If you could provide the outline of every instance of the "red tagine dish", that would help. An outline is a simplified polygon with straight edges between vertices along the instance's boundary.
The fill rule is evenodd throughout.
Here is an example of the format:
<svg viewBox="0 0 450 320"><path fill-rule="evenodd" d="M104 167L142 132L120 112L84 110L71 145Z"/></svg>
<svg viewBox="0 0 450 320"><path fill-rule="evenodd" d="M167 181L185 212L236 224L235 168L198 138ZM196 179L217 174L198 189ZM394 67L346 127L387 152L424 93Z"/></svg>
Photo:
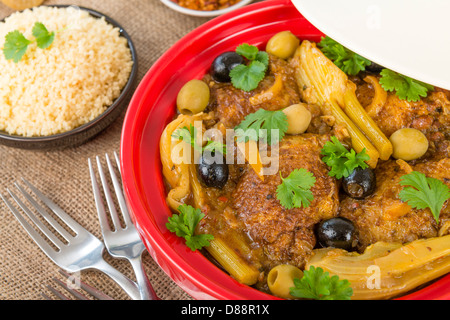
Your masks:
<svg viewBox="0 0 450 320"><path fill-rule="evenodd" d="M420 300L450 300L450 245L449 162L448 120L443 116L441 102L450 100L450 92L421 83L374 64L330 39L307 21L289 0L269 0L245 6L211 20L186 35L157 60L141 81L130 102L122 129L121 161L124 190L137 228L151 256L173 281L195 299L244 300L295 299L375 300L384 299ZM189 151L200 152L200 159L195 163L176 162L172 157L175 147L187 147ZM418 193L429 187L438 195L432 205L417 204ZM328 284L329 295L312 286L312 277ZM222 154L225 163L208 163L205 159L207 151L212 155ZM277 168L271 173L265 159L278 154ZM403 93L399 82L415 83L414 88ZM256 136L241 136L239 130L256 129ZM216 133L197 142L198 136L212 130ZM229 144L229 132L236 134ZM239 152L246 155L237 163Z"/></svg>

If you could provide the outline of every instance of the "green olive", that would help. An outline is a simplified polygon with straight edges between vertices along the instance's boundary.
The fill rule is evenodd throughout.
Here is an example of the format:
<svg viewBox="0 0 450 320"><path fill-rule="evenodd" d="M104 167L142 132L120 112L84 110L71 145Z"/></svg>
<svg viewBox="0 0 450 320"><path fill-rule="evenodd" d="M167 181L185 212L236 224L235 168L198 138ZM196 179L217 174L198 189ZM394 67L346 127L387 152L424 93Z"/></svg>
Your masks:
<svg viewBox="0 0 450 320"><path fill-rule="evenodd" d="M283 109L283 111L286 114L288 123L288 129L286 133L293 135L303 133L307 130L311 121L311 112L307 109L303 103L295 104Z"/></svg>
<svg viewBox="0 0 450 320"><path fill-rule="evenodd" d="M266 46L266 52L274 55L282 59L286 59L294 55L295 51L299 45L300 41L296 36L289 31L283 31L274 35L268 42Z"/></svg>
<svg viewBox="0 0 450 320"><path fill-rule="evenodd" d="M407 161L417 159L424 155L428 149L429 144L427 139L425 135L420 131L416 129L410 128L404 128L396 131L391 135L390 140L393 146L393 152L392 156L397 159L401 159Z"/></svg>
<svg viewBox="0 0 450 320"><path fill-rule="evenodd" d="M271 269L268 275L267 279L267 283L272 294L282 298L289 299L293 299L294 297L290 295L290 288L294 287L294 283L293 279L296 278L301 279L304 273L298 268L294 266L286 264L282 264L275 267Z"/></svg>
<svg viewBox="0 0 450 320"><path fill-rule="evenodd" d="M177 96L177 102L176 100L178 110L183 114L193 115L202 112L207 106L209 102L210 96L210 90L207 84L200 80L190 80L182 87Z"/></svg>

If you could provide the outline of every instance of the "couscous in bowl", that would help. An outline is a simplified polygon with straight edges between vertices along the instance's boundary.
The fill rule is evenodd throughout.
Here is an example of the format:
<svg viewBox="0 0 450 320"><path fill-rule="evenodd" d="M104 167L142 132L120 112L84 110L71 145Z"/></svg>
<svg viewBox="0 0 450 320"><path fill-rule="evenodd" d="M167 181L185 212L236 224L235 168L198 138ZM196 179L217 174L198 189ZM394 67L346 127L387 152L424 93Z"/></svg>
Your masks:
<svg viewBox="0 0 450 320"><path fill-rule="evenodd" d="M33 42L29 47L22 60L17 63L10 61L4 62L15 68L26 70L32 59L37 58L45 62L39 61L35 65L48 67L52 60L61 61L69 65L67 70L59 66L53 67L52 72L47 71L50 79L53 73L68 74L54 83L50 89L44 94L40 92L36 93L37 104L50 109L56 106L41 101L55 96L60 98L55 113L33 105L34 113L40 113L47 117L39 128L40 119L28 119L24 122L8 127L5 123L5 108L0 108L1 123L0 132L0 143L8 146L29 149L57 149L79 145L94 137L111 124L122 112L127 105L129 96L132 92L137 76L137 59L135 47L130 37L126 32L117 22L101 13L87 8L64 5L58 6L42 6L16 13L2 20L16 19L22 15L30 15L32 11L41 12L35 20L48 13L49 20L39 21L46 25L49 30L55 30L58 24L52 24L50 19L60 10L73 10L68 13L75 19L67 26L56 29L54 42L48 49L40 50ZM65 41L64 37L77 41L77 32L82 33L85 27L83 18L88 22L87 26L92 25L100 26L99 32L108 33L110 38L121 46L122 52L112 54L112 61L106 61L103 68L93 75L94 65L98 68L98 60L112 52L107 46L102 48L90 48L84 39L74 50L79 50L84 47L86 54L79 59L86 59L86 69L80 71L79 61L75 58L70 61L70 55L58 54L58 50L50 54L52 46L58 46L58 41ZM58 117L63 119L69 117L69 121L58 124L52 129L50 120L58 120ZM20 111L21 105L10 105L6 109L6 116L13 114L13 107ZM46 72L37 72L32 76L28 75L25 83L29 85L30 79L42 76ZM18 28L27 38L32 38L29 31ZM27 93L34 88L24 85L23 91ZM10 99L7 93L4 92L1 103L5 104L5 98ZM20 129L27 121L31 124L28 129ZM101 79L89 79L89 75L93 76L97 74ZM71 88L72 92L63 93L66 88ZM94 90L88 86L93 84L97 86ZM73 98L64 100L64 94ZM17 87L15 96L11 95L11 99L17 96ZM79 97L85 93L87 97ZM49 79L40 79L45 82ZM82 119L78 121L77 116ZM25 101L19 99L15 101ZM17 67L20 63L24 64ZM101 75L106 73L110 75Z"/></svg>

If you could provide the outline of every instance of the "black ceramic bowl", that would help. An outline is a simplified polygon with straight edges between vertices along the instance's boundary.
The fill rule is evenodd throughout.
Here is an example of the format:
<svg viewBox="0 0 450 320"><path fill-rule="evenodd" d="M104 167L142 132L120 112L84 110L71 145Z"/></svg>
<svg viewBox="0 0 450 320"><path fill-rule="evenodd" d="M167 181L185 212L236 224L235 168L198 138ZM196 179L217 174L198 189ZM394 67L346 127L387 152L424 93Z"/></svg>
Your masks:
<svg viewBox="0 0 450 320"><path fill-rule="evenodd" d="M115 27L119 28L121 36L127 39L133 62L133 66L128 80L119 97L101 114L93 120L83 125L69 131L62 133L48 136L32 137L27 137L9 134L4 131L0 131L0 143L7 146L25 149L41 150L62 149L68 147L75 147L84 143L93 138L116 120L127 106L129 98L133 91L137 76L138 63L136 50L129 34L113 19L97 11L88 8L76 6L79 8L88 12L92 16L96 18L104 17L107 22ZM51 5L51 7L69 7L69 5Z"/></svg>

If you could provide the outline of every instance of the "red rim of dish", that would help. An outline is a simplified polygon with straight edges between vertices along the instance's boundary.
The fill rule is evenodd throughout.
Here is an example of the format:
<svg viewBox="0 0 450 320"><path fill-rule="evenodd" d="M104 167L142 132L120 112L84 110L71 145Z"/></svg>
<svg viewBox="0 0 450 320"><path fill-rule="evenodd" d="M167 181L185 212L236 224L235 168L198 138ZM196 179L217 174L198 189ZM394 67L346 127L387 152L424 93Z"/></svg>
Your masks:
<svg viewBox="0 0 450 320"><path fill-rule="evenodd" d="M279 31L291 28L294 20L302 25L302 38L308 38L317 41L321 33L301 16L289 0L269 0L263 2L252 4L214 19L202 25L185 36L160 57L146 74L132 97L125 117L121 141L121 162L125 194L137 228L152 257L173 281L189 294L197 299L228 299L232 300L243 299L255 300L278 299L275 297L239 283L211 263L208 259L198 252L190 252L181 240L166 230L164 224L151 213L161 210L168 215L170 211L165 203L164 196L164 187L159 160L159 138L168 119L175 114L175 98L170 102L171 107L156 106L168 82L179 76L176 66L172 64L181 51L185 63L195 58L195 50L190 50L193 43L216 40L211 47L217 46L222 41L233 41L240 43L247 41L242 33L242 27L255 29L251 31L258 35L254 43L267 41L267 34L255 27L255 21L267 21L267 15ZM450 300L450 274L438 281L401 299L429 300L434 299ZM203 68L195 74L190 74L190 79L199 78L207 71ZM145 158L149 163L142 163L142 153L152 151L151 157ZM151 138L142 131L152 122ZM146 177L147 187L143 184L142 172L150 172ZM149 106L145 103L151 95L153 104ZM144 193L149 194L149 187L151 197L145 198ZM177 84L184 83L186 79L180 79ZM230 291L227 286L231 286L237 290ZM266 23L265 27L271 27L271 23ZM157 122L154 118L161 119L165 120ZM147 116L152 112L152 120ZM144 144L148 150L142 150ZM172 91L174 98L177 94ZM181 63L178 67L183 68Z"/></svg>

